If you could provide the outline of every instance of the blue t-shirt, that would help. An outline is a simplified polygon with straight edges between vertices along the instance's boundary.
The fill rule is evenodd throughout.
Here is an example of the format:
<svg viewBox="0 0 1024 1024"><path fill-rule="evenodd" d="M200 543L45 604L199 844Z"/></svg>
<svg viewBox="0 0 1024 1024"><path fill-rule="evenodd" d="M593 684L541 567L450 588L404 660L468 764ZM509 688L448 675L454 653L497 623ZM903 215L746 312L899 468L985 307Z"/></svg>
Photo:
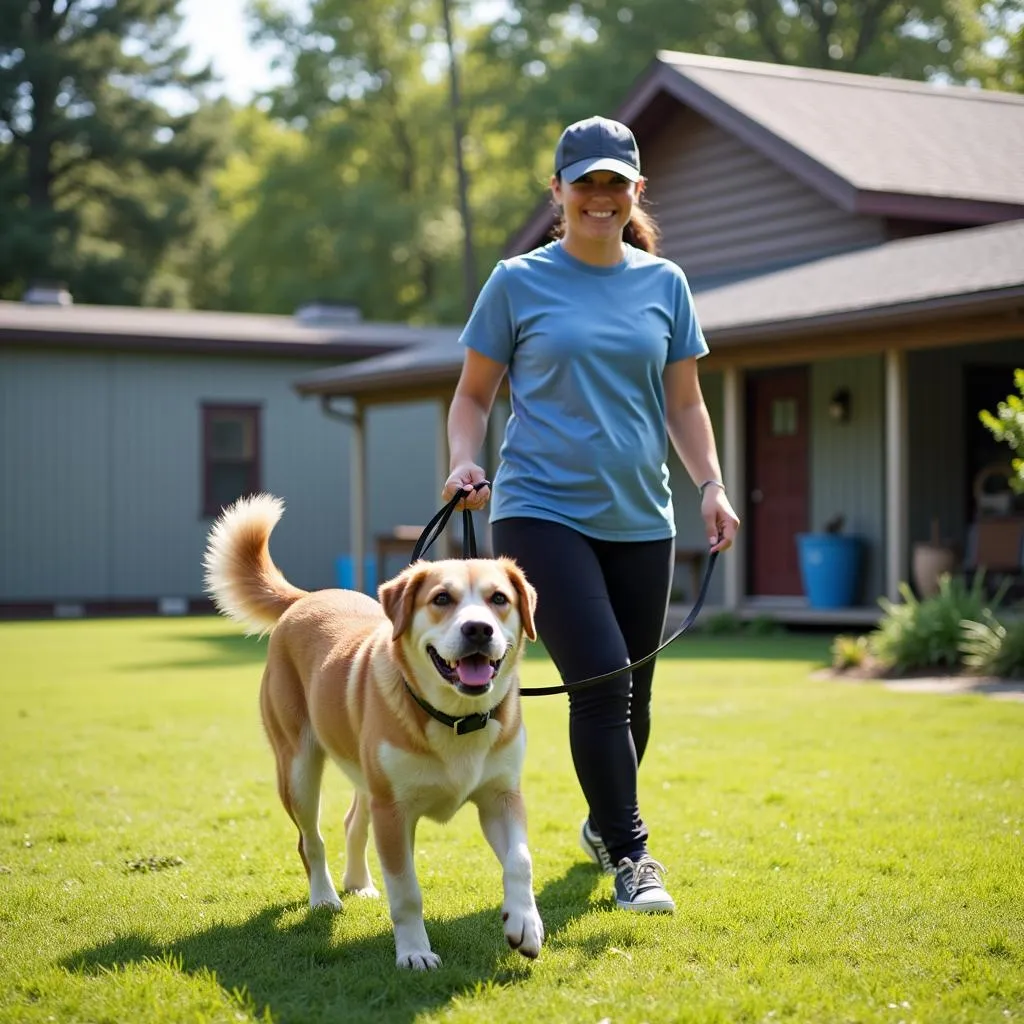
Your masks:
<svg viewBox="0 0 1024 1024"><path fill-rule="evenodd" d="M642 541L673 537L675 528L668 469L663 372L668 362L704 355L709 351L696 317L687 280L678 265L627 245L624 261L609 267L592 266L569 255L558 241L497 264L481 292L460 339L466 346L508 367L512 407L493 484L491 522L517 516L556 521L597 539Z"/></svg>

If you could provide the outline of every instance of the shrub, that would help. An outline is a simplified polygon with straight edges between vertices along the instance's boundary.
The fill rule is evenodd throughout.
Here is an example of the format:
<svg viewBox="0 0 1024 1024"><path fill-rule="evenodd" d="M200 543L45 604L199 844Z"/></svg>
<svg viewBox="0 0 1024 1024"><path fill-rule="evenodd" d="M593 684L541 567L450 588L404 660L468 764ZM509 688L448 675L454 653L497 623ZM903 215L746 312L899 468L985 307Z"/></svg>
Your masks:
<svg viewBox="0 0 1024 1024"><path fill-rule="evenodd" d="M727 636L738 635L742 632L743 626L742 620L732 612L725 611L709 616L701 626L701 631L710 636Z"/></svg>
<svg viewBox="0 0 1024 1024"><path fill-rule="evenodd" d="M861 667L869 656L868 638L865 636L837 635L832 642L830 650L832 659L832 667L838 670Z"/></svg>
<svg viewBox="0 0 1024 1024"><path fill-rule="evenodd" d="M784 627L775 619L768 615L759 615L748 621L745 627L744 632L748 635L760 637L773 636L778 635L784 632Z"/></svg>
<svg viewBox="0 0 1024 1024"><path fill-rule="evenodd" d="M978 572L969 586L960 578L944 574L940 577L938 594L919 601L905 582L899 586L905 603L896 604L883 597L879 602L885 613L877 628L869 636L870 650L882 661L899 672L916 669L936 667L955 668L962 664L961 644L963 620L984 621L985 610L997 606L1005 587L990 599L985 594L983 573Z"/></svg>
<svg viewBox="0 0 1024 1024"><path fill-rule="evenodd" d="M963 620L960 646L964 664L979 673L1006 678L1024 678L1024 620L1005 626L999 622L989 609L985 609L981 620Z"/></svg>

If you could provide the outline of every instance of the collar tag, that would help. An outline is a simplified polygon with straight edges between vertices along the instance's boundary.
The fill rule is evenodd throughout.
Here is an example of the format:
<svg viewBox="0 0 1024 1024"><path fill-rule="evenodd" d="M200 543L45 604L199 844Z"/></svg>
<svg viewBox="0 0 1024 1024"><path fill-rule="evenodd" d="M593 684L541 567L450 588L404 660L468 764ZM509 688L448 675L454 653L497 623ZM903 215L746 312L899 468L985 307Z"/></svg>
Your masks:
<svg viewBox="0 0 1024 1024"><path fill-rule="evenodd" d="M480 730L485 728L490 718L490 713L476 713L456 720L453 724L456 735L462 735Z"/></svg>

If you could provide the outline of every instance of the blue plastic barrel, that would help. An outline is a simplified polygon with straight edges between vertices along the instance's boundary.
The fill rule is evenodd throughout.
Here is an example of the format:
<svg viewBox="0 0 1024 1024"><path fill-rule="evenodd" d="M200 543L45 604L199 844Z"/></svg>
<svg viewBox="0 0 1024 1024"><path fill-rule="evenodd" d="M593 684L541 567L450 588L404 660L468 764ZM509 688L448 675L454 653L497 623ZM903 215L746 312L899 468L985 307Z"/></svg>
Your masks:
<svg viewBox="0 0 1024 1024"><path fill-rule="evenodd" d="M811 533L797 535L800 571L806 596L810 607L821 609L847 607L854 605L858 591L862 542L860 537L839 534Z"/></svg>
<svg viewBox="0 0 1024 1024"><path fill-rule="evenodd" d="M351 555L341 555L336 558L335 565L336 584L339 588L353 590L355 586L354 560ZM376 556L367 554L364 558L364 571L363 592L375 597L377 587Z"/></svg>

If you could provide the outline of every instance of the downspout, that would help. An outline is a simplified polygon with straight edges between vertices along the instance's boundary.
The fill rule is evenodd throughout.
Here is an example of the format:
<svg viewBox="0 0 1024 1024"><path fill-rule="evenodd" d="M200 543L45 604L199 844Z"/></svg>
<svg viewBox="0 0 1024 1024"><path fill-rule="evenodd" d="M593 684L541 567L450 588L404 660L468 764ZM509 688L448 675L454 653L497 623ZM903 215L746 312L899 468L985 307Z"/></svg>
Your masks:
<svg viewBox="0 0 1024 1024"><path fill-rule="evenodd" d="M350 468L350 545L353 562L353 585L356 590L362 592L364 588L366 501L366 454L364 408L354 399L350 409L333 408L330 395L320 395L321 410L327 417L346 423L352 430L352 444Z"/></svg>

